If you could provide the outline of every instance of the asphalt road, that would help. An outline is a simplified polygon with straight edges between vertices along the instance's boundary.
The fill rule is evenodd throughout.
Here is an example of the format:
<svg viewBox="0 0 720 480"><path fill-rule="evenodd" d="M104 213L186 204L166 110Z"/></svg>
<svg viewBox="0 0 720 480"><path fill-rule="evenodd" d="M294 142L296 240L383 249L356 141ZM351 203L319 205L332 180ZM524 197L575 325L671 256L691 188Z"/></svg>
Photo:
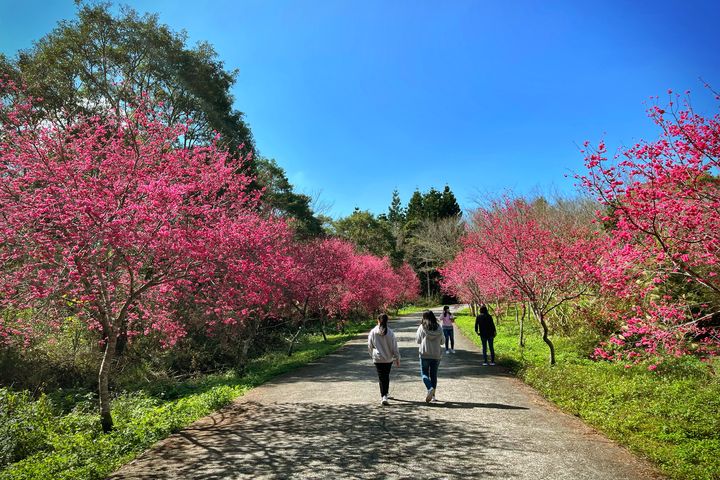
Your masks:
<svg viewBox="0 0 720 480"><path fill-rule="evenodd" d="M358 337L332 355L256 388L228 407L161 442L109 478L116 479L220 479L463 479L478 478L521 479L632 479L661 478L652 467L575 418L556 409L533 390L498 367L483 367L480 351L456 329L456 354L445 355L439 368L438 403L425 404L414 335L420 318L419 313L390 322L398 338L403 359L400 368L392 367L389 406L380 406L376 372L368 355L365 336Z"/></svg>

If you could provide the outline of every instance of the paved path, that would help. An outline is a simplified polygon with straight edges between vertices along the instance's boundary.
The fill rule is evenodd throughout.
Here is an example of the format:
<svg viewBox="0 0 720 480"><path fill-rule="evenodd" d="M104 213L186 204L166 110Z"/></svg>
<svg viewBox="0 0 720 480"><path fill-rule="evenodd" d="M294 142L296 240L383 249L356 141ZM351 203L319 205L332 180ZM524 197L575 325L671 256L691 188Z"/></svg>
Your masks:
<svg viewBox="0 0 720 480"><path fill-rule="evenodd" d="M424 403L425 390L420 378L414 334L421 317L413 315L390 322L399 339L403 364L391 372L391 406L380 407L376 373L367 354L366 337L359 337L328 357L276 379L252 391L227 408L166 439L110 477L114 479L180 478L209 479L223 478L282 479L463 479L492 477L502 479L629 479L660 478L651 467L574 418L557 410L526 385L496 367L481 367L481 355L473 344L456 331L456 354L445 356L439 368L438 404Z"/></svg>

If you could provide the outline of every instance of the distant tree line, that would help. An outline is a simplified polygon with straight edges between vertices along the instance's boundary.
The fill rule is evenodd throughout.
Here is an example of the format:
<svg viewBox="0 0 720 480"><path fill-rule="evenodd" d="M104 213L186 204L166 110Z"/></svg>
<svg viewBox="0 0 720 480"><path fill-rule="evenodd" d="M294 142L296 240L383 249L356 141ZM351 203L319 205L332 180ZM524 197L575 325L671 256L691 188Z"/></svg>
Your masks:
<svg viewBox="0 0 720 480"><path fill-rule="evenodd" d="M352 242L361 249L376 255L389 257L395 266L405 262L409 263L421 278L422 292L428 297L440 294L437 269L455 257L459 248L459 240L463 233L462 211L450 187L446 185L442 191L432 188L428 192L415 191L405 207L397 190L393 191L391 202L386 213L375 215L368 211L357 208L353 213L332 223L332 234Z"/></svg>

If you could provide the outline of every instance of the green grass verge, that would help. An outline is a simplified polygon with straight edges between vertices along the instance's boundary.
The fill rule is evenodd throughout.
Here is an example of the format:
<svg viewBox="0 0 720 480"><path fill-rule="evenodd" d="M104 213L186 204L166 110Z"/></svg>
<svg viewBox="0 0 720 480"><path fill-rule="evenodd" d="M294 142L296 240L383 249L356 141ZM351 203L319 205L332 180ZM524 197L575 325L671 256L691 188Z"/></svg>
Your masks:
<svg viewBox="0 0 720 480"><path fill-rule="evenodd" d="M123 393L113 400L113 415L116 427L110 434L103 434L100 429L96 403L92 401L79 402L69 414L58 416L40 415L37 410L44 408L46 413L49 400L44 395L40 401L26 403L31 411L22 420L23 435L34 434L35 441L43 443L42 450L0 471L0 480L39 479L101 479L132 459L156 442L230 403L250 389L261 384L278 375L306 364L334 351L359 332L369 330L374 322L370 321L348 327L345 333L329 335L327 344L318 336L307 337L296 349L292 357L288 357L285 352L274 352L255 359L249 364L245 375L239 376L232 372L206 376L193 380L164 385L157 385L141 391ZM6 425L0 425L0 434Z"/></svg>
<svg viewBox="0 0 720 480"><path fill-rule="evenodd" d="M405 306L407 307L400 308L398 311L398 315L405 315L422 312L428 309L426 308L428 307L410 306Z"/></svg>
<svg viewBox="0 0 720 480"><path fill-rule="evenodd" d="M623 364L591 361L588 356L594 341L588 335L573 337L551 337L556 347L556 366L550 366L548 348L542 341L538 328L534 324L526 325L526 347L518 347L519 329L512 317L501 321L495 341L495 347L498 363L509 367L522 379L564 410L579 417L611 438L655 463L663 473L674 479L720 479L720 382L715 372L720 362L709 365L691 357L664 359L655 372L647 370L648 364L628 367ZM457 326L479 346L480 338L474 334L474 318L465 314L457 318Z"/></svg>

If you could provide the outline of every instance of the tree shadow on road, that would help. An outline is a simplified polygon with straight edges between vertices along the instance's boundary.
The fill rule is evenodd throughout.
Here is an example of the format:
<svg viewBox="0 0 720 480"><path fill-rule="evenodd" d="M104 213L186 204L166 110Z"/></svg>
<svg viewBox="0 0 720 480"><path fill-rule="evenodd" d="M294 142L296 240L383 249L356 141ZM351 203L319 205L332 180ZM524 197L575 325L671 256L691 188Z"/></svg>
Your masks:
<svg viewBox="0 0 720 480"><path fill-rule="evenodd" d="M494 462L492 453L482 445L514 451L514 446L474 425L455 425L449 430L427 409L420 409L408 403L391 408L356 404L346 405L320 405L308 403L285 403L264 405L255 403L237 404L175 435L123 470L110 477L114 479L163 478L275 478L279 479L298 478L318 479L335 478L387 479L474 478L493 476L503 468ZM510 408L464 402L448 402L451 408Z"/></svg>

